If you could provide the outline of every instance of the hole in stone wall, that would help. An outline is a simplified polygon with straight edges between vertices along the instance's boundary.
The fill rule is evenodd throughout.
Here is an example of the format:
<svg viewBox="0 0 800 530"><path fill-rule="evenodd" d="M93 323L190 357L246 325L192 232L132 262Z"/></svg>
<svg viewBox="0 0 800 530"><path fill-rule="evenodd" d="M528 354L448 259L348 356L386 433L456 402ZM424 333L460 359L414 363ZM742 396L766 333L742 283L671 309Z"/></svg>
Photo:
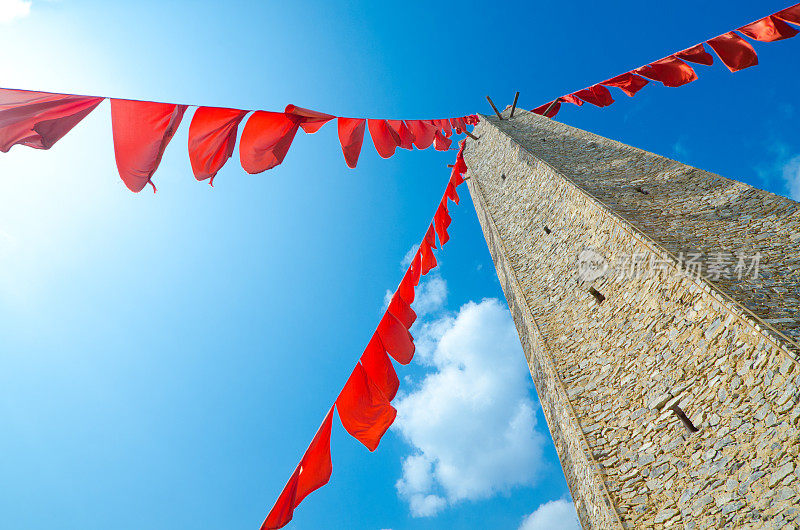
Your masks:
<svg viewBox="0 0 800 530"><path fill-rule="evenodd" d="M605 296L598 291L594 288L590 286L589 291L594 297L597 303L600 304L605 300Z"/></svg>
<svg viewBox="0 0 800 530"><path fill-rule="evenodd" d="M695 426L680 407L676 404L670 408L682 423L687 430L687 431L691 433L698 432L699 429Z"/></svg>
<svg viewBox="0 0 800 530"><path fill-rule="evenodd" d="M649 192L646 190L641 187L643 186L636 186L635 189L638 192L644 195L649 195Z"/></svg>
<svg viewBox="0 0 800 530"><path fill-rule="evenodd" d="M547 234L551 234L551 229L549 229L549 227L545 225L544 228L544 232Z"/></svg>
<svg viewBox="0 0 800 530"><path fill-rule="evenodd" d="M501 174L501 178L504 182L506 178L506 175L505 174Z"/></svg>

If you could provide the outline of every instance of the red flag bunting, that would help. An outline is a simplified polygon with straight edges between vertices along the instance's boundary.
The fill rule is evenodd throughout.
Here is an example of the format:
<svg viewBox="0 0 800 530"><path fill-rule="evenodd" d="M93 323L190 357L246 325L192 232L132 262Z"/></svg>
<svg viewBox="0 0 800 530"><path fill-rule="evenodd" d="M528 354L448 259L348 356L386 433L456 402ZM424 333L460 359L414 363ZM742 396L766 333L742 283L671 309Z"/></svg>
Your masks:
<svg viewBox="0 0 800 530"><path fill-rule="evenodd" d="M302 129L308 134L312 134L316 132L326 123L335 118L335 116L300 107L291 104L287 105L284 112L294 121L299 124Z"/></svg>
<svg viewBox="0 0 800 530"><path fill-rule="evenodd" d="M542 105L536 108L531 112L541 115L546 115L546 117L551 118L557 115L561 105L560 98L558 99Z"/></svg>
<svg viewBox="0 0 800 530"><path fill-rule="evenodd" d="M800 4L795 5L787 8L775 14L775 17L783 21L792 23L800 26Z"/></svg>
<svg viewBox="0 0 800 530"><path fill-rule="evenodd" d="M416 314L410 306L410 304L406 303L402 297L396 292L393 296L388 307L387 311L394 316L408 329L410 329L416 319Z"/></svg>
<svg viewBox="0 0 800 530"><path fill-rule="evenodd" d="M712 55L707 52L703 44L701 43L675 54L675 56L683 60L704 65L712 65L714 60Z"/></svg>
<svg viewBox="0 0 800 530"><path fill-rule="evenodd" d="M399 381L393 365L378 336L374 334L360 358L361 364L369 379L373 382L375 386L389 402L393 400L396 395L399 388Z"/></svg>
<svg viewBox="0 0 800 530"><path fill-rule="evenodd" d="M111 99L112 130L117 168L124 183L131 191L139 192L149 183L155 188L151 178L158 167L165 150L175 133L187 108L186 105Z"/></svg>
<svg viewBox="0 0 800 530"><path fill-rule="evenodd" d="M635 73L656 81L659 81L667 87L678 87L697 80L697 76L693 69L686 63L674 56L669 56L634 70Z"/></svg>
<svg viewBox="0 0 800 530"><path fill-rule="evenodd" d="M582 106L584 103L583 101L574 95L570 94L571 95L562 96L559 100L564 102L573 104L578 106Z"/></svg>
<svg viewBox="0 0 800 530"><path fill-rule="evenodd" d="M451 218L447 210L446 203L446 198L443 198L434 216L434 220L435 230L439 239L440 246L443 246L449 239L449 234L447 233L447 229L451 223Z"/></svg>
<svg viewBox="0 0 800 530"><path fill-rule="evenodd" d="M593 86L582 90L573 94L586 102L599 107L603 107L611 105L614 101L608 89L601 85L595 85Z"/></svg>
<svg viewBox="0 0 800 530"><path fill-rule="evenodd" d="M357 164L362 146L365 131L366 119L346 118L337 118L338 133L344 156L347 165L351 168L355 168Z"/></svg>
<svg viewBox="0 0 800 530"><path fill-rule="evenodd" d="M232 155L235 148L238 126L247 113L245 110L208 107L199 107L195 112L190 125L189 131L188 148L190 161L195 178L200 181L210 178L212 185L214 177Z"/></svg>
<svg viewBox="0 0 800 530"><path fill-rule="evenodd" d="M436 150L443 151L447 151L452 143L452 140L442 135L441 131L437 129L434 135L434 145Z"/></svg>
<svg viewBox="0 0 800 530"><path fill-rule="evenodd" d="M389 125L386 120L380 119L367 119L368 128L377 152L383 158L389 158L395 153L396 147L400 145L400 137Z"/></svg>
<svg viewBox="0 0 800 530"><path fill-rule="evenodd" d="M398 145L403 149L412 150L414 143L414 136L407 126L405 122L401 120L386 120L388 124L392 129L399 139Z"/></svg>
<svg viewBox="0 0 800 530"><path fill-rule="evenodd" d="M390 405L389 401L374 382L368 376L360 362L359 362L336 400L336 406L342 424L349 433L367 447L370 451L374 451L378 446L381 438L391 425L396 417L396 410Z"/></svg>
<svg viewBox="0 0 800 530"><path fill-rule="evenodd" d="M741 70L758 64L757 54L751 45L741 37L732 31L711 39L707 42L711 48L715 51L722 61L733 73Z"/></svg>
<svg viewBox="0 0 800 530"><path fill-rule="evenodd" d="M0 89L0 152L8 152L11 147L18 144L38 149L49 149L102 102L102 98L6 89Z"/></svg>
<svg viewBox="0 0 800 530"><path fill-rule="evenodd" d="M285 113L262 111L256 111L247 121L243 130L239 148L241 165L247 173L256 174L273 168L281 164L286 156L299 127L298 123Z"/></svg>
<svg viewBox="0 0 800 530"><path fill-rule="evenodd" d="M798 31L790 26L785 22L775 16L772 15L737 29L752 39L764 42L772 42L787 39L796 36Z"/></svg>
<svg viewBox="0 0 800 530"><path fill-rule="evenodd" d="M386 351L399 363L405 365L409 363L413 358L415 350L413 339L405 326L393 315L386 311L377 328L377 333Z"/></svg>
<svg viewBox="0 0 800 530"><path fill-rule="evenodd" d="M333 407L331 407L307 450L263 524L260 530L269 530L281 528L291 521L294 510L308 494L325 485L330 479L332 472L330 441L332 426Z"/></svg>
<svg viewBox="0 0 800 530"><path fill-rule="evenodd" d="M612 78L601 83L602 85L620 88L624 93L630 97L632 97L640 90L650 82L648 80L629 72Z"/></svg>
<svg viewBox="0 0 800 530"><path fill-rule="evenodd" d="M446 189L445 196L456 204L459 204L459 197L455 185L451 178L448 182Z"/></svg>
<svg viewBox="0 0 800 530"><path fill-rule="evenodd" d="M414 145L419 149L426 149L433 143L436 130L436 128L432 123L421 120L407 120L406 123L414 138Z"/></svg>

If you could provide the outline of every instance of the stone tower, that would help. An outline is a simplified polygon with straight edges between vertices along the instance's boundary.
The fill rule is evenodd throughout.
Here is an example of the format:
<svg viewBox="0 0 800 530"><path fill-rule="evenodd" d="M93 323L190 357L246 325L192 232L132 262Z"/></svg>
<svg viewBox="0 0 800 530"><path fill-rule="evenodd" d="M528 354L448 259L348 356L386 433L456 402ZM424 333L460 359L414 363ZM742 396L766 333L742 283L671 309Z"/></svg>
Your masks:
<svg viewBox="0 0 800 530"><path fill-rule="evenodd" d="M586 529L659 527L714 528L796 528L800 520L800 348L800 203L520 110L510 120L484 116L474 132L479 141L467 140L468 186L526 355L529 366L580 520Z"/></svg>

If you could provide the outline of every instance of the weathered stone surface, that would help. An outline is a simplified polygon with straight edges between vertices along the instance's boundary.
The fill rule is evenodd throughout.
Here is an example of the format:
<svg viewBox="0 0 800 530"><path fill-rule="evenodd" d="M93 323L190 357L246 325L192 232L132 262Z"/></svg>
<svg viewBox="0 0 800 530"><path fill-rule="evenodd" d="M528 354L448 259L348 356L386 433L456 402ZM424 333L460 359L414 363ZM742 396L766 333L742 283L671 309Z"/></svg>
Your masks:
<svg viewBox="0 0 800 530"><path fill-rule="evenodd" d="M510 121L484 117L475 131L480 141L467 140L468 186L526 355L532 376L579 515L584 528L686 527L792 527L800 522L800 440L798 345L800 331L800 237L800 205L796 202L519 110ZM686 253L697 250L709 256L722 251L761 252L761 276L731 280L690 274ZM633 255L650 266L646 275L625 275L602 268ZM578 259L589 248L600 261L579 274Z"/></svg>

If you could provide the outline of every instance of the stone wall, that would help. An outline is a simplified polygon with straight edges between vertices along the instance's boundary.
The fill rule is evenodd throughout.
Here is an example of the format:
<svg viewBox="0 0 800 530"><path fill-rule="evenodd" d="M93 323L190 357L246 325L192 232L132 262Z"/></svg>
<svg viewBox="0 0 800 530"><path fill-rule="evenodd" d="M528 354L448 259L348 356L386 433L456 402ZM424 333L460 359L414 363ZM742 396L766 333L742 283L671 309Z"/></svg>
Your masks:
<svg viewBox="0 0 800 530"><path fill-rule="evenodd" d="M484 117L475 132L481 140L467 142L468 186L528 359L531 373L581 520L585 528L642 527L713 527L790 528L800 522L800 426L798 346L800 323L800 204L520 110L511 121ZM699 278L687 265L686 257L692 253L761 253L759 275ZM578 268L588 254L600 268Z"/></svg>

